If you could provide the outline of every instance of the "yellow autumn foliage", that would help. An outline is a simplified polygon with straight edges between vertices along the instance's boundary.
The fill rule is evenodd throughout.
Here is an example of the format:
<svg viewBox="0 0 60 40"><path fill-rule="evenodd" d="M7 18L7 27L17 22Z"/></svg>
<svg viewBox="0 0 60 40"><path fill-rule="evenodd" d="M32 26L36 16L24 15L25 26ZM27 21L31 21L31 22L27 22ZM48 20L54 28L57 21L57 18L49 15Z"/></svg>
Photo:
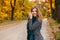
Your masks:
<svg viewBox="0 0 60 40"><path fill-rule="evenodd" d="M18 12L18 10L15 14L14 12L14 19L17 19L15 20L20 19L18 20L22 19L22 12Z"/></svg>
<svg viewBox="0 0 60 40"><path fill-rule="evenodd" d="M9 18L8 14L4 13L1 12L0 15L0 20L2 21L10 19Z"/></svg>
<svg viewBox="0 0 60 40"><path fill-rule="evenodd" d="M30 11L32 6L36 5L36 3L34 2L30 2L27 0L22 1L24 0L16 0L15 6L14 4L14 0L11 0L13 1L10 0L1 0L0 3L1 4L3 5L0 5L0 20L11 20L12 14L14 15L13 16L15 21L16 20L20 20L26 18L27 18L27 16ZM43 15L45 13L45 17L48 15L46 10L46 12L44 12L45 11L41 8L43 7L39 8ZM15 8L14 9L14 13L11 12L13 11L12 10L12 6ZM10 4L10 1L11 1L11 2L11 3ZM12 5L11 7L11 4L12 3ZM50 10L49 11L50 13Z"/></svg>

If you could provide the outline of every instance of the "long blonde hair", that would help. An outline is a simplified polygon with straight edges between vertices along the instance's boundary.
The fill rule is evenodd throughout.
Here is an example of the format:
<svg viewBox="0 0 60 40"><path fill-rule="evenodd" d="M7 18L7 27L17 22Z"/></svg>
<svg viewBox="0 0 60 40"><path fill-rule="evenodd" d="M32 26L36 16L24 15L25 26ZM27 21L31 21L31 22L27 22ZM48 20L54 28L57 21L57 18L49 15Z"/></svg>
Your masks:
<svg viewBox="0 0 60 40"><path fill-rule="evenodd" d="M39 9L35 6L34 5L31 9L31 13L33 9L36 8L37 10L36 9L38 20L38 21L42 21L43 16L42 15ZM30 19L29 15L28 18L29 19Z"/></svg>

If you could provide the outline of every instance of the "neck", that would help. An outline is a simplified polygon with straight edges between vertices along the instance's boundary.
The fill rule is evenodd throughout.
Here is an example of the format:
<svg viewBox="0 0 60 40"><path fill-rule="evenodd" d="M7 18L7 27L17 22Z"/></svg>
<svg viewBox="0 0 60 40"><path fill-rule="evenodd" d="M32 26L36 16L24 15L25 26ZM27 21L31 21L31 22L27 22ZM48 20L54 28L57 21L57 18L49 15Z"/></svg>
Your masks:
<svg viewBox="0 0 60 40"><path fill-rule="evenodd" d="M37 17L33 16L32 20L33 24L37 19Z"/></svg>

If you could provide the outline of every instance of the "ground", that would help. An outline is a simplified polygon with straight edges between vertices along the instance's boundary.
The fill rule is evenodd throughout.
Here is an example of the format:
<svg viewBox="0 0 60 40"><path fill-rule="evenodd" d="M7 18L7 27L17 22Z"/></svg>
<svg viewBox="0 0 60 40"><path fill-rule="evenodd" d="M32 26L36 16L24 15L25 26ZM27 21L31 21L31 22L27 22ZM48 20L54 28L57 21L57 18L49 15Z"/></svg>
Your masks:
<svg viewBox="0 0 60 40"><path fill-rule="evenodd" d="M4 27L2 26L6 27L7 25L7 28L4 28L0 29L0 40L27 40L27 28L26 23L27 25L27 20L22 20L22 21L17 23L17 22L9 24L3 25L0 26ZM44 20L43 18L42 25L41 31L40 31L44 39L45 40L50 40L49 33L48 32L47 19L46 17Z"/></svg>

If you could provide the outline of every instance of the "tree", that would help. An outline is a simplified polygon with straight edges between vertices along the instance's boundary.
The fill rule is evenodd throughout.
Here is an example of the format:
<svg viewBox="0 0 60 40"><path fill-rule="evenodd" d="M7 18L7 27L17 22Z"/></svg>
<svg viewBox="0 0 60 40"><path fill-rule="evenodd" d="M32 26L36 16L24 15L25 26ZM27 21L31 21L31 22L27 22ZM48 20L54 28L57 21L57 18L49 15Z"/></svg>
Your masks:
<svg viewBox="0 0 60 40"><path fill-rule="evenodd" d="M60 21L60 0L55 0L55 4L56 10L56 21L57 19L59 23Z"/></svg>
<svg viewBox="0 0 60 40"><path fill-rule="evenodd" d="M11 0L10 2L12 10L11 9L12 15L11 16L11 20L15 19L14 18L13 15L14 17L14 12L16 1L17 0Z"/></svg>
<svg viewBox="0 0 60 40"><path fill-rule="evenodd" d="M7 20L15 20L15 19L19 20L20 18L20 20L24 18L22 17L27 18L27 16L32 6L33 4L34 6L34 2L30 2L27 0L0 0L0 16L2 16L1 19L3 18L4 22L7 18Z"/></svg>

